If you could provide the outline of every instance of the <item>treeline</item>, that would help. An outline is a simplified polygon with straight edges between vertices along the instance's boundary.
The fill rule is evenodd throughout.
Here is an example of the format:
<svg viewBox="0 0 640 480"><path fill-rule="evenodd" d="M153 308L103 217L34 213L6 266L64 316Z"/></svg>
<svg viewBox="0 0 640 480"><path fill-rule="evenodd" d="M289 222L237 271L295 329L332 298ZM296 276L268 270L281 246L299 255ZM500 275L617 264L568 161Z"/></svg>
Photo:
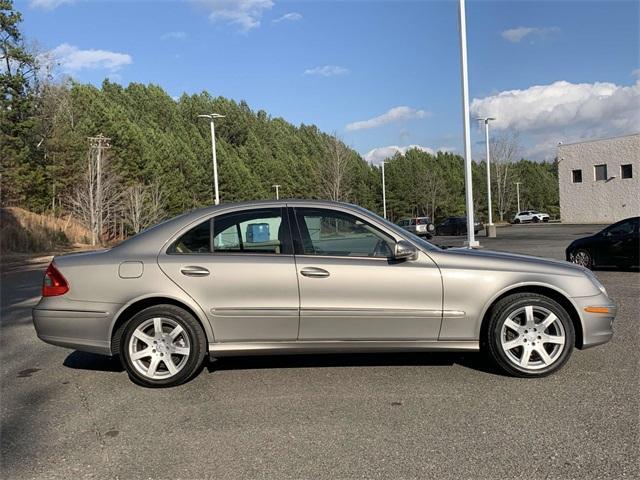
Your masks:
<svg viewBox="0 0 640 480"><path fill-rule="evenodd" d="M39 57L29 52L19 31L20 15L8 0L0 0L2 65L0 71L2 114L0 121L1 147L2 205L19 206L39 213L72 214L100 238L129 235L163 218L212 203L213 193L210 124L197 115L214 112L226 116L215 123L221 198L223 202L275 198L274 185L280 185L280 198L323 198L353 202L378 212L382 211L381 172L334 135L325 134L313 125L294 126L263 111L253 111L244 101L238 102L204 92L173 99L159 86L133 83L125 87L105 80L100 88L68 79L54 82ZM445 216L464 214L464 183L463 160L459 155L441 152L434 156L416 149L388 160L386 167L387 205L392 219L414 214L432 215L436 220ZM515 210L514 182L521 181L521 208L536 208L558 213L557 173L554 164L516 159L513 138L503 137L493 147L496 163L492 182L496 219L499 209L506 220ZM486 194L485 165L473 165L475 209L480 216L486 217ZM101 134L109 140L95 139Z"/></svg>

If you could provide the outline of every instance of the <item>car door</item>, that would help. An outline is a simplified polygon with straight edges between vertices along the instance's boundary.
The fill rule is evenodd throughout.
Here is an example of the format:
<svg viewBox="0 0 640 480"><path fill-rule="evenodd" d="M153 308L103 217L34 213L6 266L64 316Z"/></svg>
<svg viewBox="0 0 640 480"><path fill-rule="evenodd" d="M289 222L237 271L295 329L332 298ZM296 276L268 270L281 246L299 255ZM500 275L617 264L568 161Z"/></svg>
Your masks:
<svg viewBox="0 0 640 480"><path fill-rule="evenodd" d="M262 207L221 213L187 230L159 257L159 264L165 273L200 305L210 319L216 342L239 341L293 340L298 337L299 317L299 303L298 284L292 245L286 210L279 206L271 208Z"/></svg>
<svg viewBox="0 0 640 480"><path fill-rule="evenodd" d="M437 340L440 328L442 313L442 285L439 269L429 256L421 252L416 260L396 261L390 259L398 235L351 211L339 209L296 207L291 210L296 253L296 258L300 295L300 340Z"/></svg>
<svg viewBox="0 0 640 480"><path fill-rule="evenodd" d="M606 230L604 234L606 240L603 245L603 257L601 264L627 265L630 264L634 255L633 249L634 243L634 229L635 231L634 219L627 219L613 225Z"/></svg>

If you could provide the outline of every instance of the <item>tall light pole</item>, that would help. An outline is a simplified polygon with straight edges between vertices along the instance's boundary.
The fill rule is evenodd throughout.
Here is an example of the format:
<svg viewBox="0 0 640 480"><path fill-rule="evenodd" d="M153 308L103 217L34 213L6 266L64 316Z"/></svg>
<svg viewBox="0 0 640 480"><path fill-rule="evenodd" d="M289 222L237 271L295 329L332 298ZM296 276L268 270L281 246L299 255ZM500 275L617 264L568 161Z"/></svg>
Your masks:
<svg viewBox="0 0 640 480"><path fill-rule="evenodd" d="M490 165L490 154L489 131L489 122L496 119L492 117L487 117L485 118L479 118L476 120L484 122L485 128L486 159L487 181L488 219L488 224L485 228L487 237L496 237L496 232L492 219L492 207L491 188Z"/></svg>
<svg viewBox="0 0 640 480"><path fill-rule="evenodd" d="M466 244L470 248L479 246L479 242L475 240L473 202L472 179L472 167L470 129L470 121L468 83L467 56L466 25L465 0L459 0L459 24L461 51L462 90L463 116L464 150L465 162L465 190L466 202L467 224L467 234L468 238Z"/></svg>
<svg viewBox="0 0 640 480"><path fill-rule="evenodd" d="M219 118L223 118L226 116L216 113L210 114L202 114L197 116L200 118L208 118L210 122L212 149L213 172L214 182L214 193L215 197L214 199L215 205L219 205L219 196L218 175L217 166L216 149L215 130L214 123L214 119Z"/></svg>
<svg viewBox="0 0 640 480"><path fill-rule="evenodd" d="M382 170L382 185L383 207L383 215L386 220L387 218L386 197L385 173L385 163L384 160L381 164Z"/></svg>
<svg viewBox="0 0 640 480"><path fill-rule="evenodd" d="M279 190L280 186L279 184L275 184L271 186L274 188L275 188L276 198L276 200L279 200Z"/></svg>
<svg viewBox="0 0 640 480"><path fill-rule="evenodd" d="M519 188L521 184L521 182L515 182L517 190L517 206L518 212L519 214L521 209L520 206L520 190Z"/></svg>

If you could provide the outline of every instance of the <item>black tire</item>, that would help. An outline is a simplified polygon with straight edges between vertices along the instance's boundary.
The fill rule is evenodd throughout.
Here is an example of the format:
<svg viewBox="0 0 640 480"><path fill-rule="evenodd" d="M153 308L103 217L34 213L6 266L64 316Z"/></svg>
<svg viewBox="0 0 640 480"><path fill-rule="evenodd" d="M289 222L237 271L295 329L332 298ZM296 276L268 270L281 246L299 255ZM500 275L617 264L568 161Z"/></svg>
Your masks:
<svg viewBox="0 0 640 480"><path fill-rule="evenodd" d="M523 292L511 295L500 300L492 307L489 319L482 333L482 348L490 357L497 367L508 375L526 378L547 376L562 368L569 358L575 344L575 332L571 318L564 308L554 300L540 294ZM535 308L539 307L554 314L561 326L554 324L548 328L563 329L564 344L558 347L559 351L553 351L553 362L546 366L540 367L525 368L519 365L511 358L507 354L502 345L503 326L508 319L509 315L527 306ZM533 350L530 358L534 359L539 358L538 363L545 364L537 350ZM548 352L546 348L555 349L553 343L548 347L541 346ZM530 336L539 334L530 332ZM536 348L540 349L540 342ZM525 347L514 347L520 349ZM527 328L525 324L522 328ZM534 343L536 338L542 337L534 337Z"/></svg>
<svg viewBox="0 0 640 480"><path fill-rule="evenodd" d="M593 258L589 251L582 249L578 249L570 253L570 259L571 263L574 263L585 267L589 269L593 269Z"/></svg>
<svg viewBox="0 0 640 480"><path fill-rule="evenodd" d="M175 305L163 304L146 308L131 318L125 325L120 343L120 355L122 362L132 381L140 385L153 388L170 387L176 386L186 382L195 376L201 370L207 350L207 343L205 334L199 322L189 312ZM151 319L160 317L178 325L182 328L189 342L189 354L178 372L168 378L156 379L150 378L141 373L134 365L129 352L129 344L134 333L139 326Z"/></svg>
<svg viewBox="0 0 640 480"><path fill-rule="evenodd" d="M534 222L532 223L539 223L540 219L537 217L533 217L532 221Z"/></svg>
<svg viewBox="0 0 640 480"><path fill-rule="evenodd" d="M516 218L513 223L516 224L520 224L521 222L519 218Z"/></svg>

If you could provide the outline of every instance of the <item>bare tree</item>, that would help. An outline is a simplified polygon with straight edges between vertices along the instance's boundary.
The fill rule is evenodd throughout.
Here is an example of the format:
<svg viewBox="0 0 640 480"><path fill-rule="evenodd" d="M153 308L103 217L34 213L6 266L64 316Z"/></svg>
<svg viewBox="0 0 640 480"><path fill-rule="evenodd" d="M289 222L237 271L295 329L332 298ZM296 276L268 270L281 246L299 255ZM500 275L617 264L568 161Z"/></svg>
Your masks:
<svg viewBox="0 0 640 480"><path fill-rule="evenodd" d="M334 201L342 201L347 199L349 195L348 181L347 177L348 171L348 150L342 141L335 134L328 138L328 146L329 154L321 172L321 192L324 197Z"/></svg>
<svg viewBox="0 0 640 480"><path fill-rule="evenodd" d="M152 225L162 218L164 214L163 206L164 204L164 195L158 183L155 182L150 185L137 184L130 187L126 190L123 196L123 212L125 222L130 226L134 233L138 233L148 227Z"/></svg>
<svg viewBox="0 0 640 480"><path fill-rule="evenodd" d="M513 201L514 193L513 182L510 181L513 167L521 150L521 146L519 142L518 134L512 131L508 131L502 134L494 136L490 143L491 155L492 171L495 177L495 192L496 204L501 222L505 216Z"/></svg>
<svg viewBox="0 0 640 480"><path fill-rule="evenodd" d="M96 245L102 242L103 234L103 226L109 224L119 212L121 195L118 176L110 162L106 162L99 167L98 156L90 148L88 156L87 169L68 200L71 211L91 233L91 244Z"/></svg>

